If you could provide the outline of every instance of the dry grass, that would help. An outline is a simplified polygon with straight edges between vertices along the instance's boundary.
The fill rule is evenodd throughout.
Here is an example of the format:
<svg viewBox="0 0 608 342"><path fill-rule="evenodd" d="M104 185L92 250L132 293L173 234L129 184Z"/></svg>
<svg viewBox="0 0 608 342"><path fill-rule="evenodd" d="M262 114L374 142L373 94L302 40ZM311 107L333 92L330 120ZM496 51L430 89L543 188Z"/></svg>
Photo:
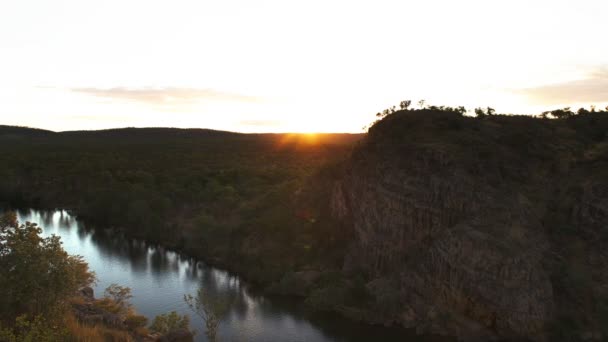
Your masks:
<svg viewBox="0 0 608 342"><path fill-rule="evenodd" d="M71 338L71 341L78 342L130 342L135 341L127 331L110 329L101 325L96 325L90 326L78 321L76 317L70 313L65 316L65 324Z"/></svg>

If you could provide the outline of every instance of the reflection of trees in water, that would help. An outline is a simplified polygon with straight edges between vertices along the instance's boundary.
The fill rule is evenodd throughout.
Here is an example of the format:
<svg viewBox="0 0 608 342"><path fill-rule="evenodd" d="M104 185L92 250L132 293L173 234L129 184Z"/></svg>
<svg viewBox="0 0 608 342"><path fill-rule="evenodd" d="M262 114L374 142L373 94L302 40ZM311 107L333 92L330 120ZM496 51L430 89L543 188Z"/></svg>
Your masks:
<svg viewBox="0 0 608 342"><path fill-rule="evenodd" d="M91 240L96 247L102 258L117 259L128 264L134 273L145 273L147 269L147 263L148 247L145 243L134 240L126 239L123 234L108 230L94 229Z"/></svg>
<svg viewBox="0 0 608 342"><path fill-rule="evenodd" d="M178 274L180 266L180 258L177 253L168 250L161 246L150 244L140 240L130 239L126 238L122 233L110 230L101 230L97 229L92 236L92 241L96 246L99 252L103 257L110 258L116 258L130 265L132 271L138 273L144 273L148 271L153 275L158 276L168 272Z"/></svg>
<svg viewBox="0 0 608 342"><path fill-rule="evenodd" d="M77 222L74 222L74 226L76 227L76 231L79 239L80 241L84 241L90 236L94 233L84 225ZM60 217L60 221L61 223L61 219Z"/></svg>
<svg viewBox="0 0 608 342"><path fill-rule="evenodd" d="M24 222L28 221L35 223L49 233L53 233L55 229L65 232L69 232L73 229L78 229L79 237L82 239L87 236L80 233L79 225L75 217L62 210L52 211L24 209L18 209L16 212L20 221ZM54 222L54 217L58 215L57 222Z"/></svg>
<svg viewBox="0 0 608 342"><path fill-rule="evenodd" d="M148 252L150 256L150 269L153 274L159 276L166 272L172 272L177 274L179 271L179 261L176 253L167 250L161 246L152 246L148 248Z"/></svg>
<svg viewBox="0 0 608 342"><path fill-rule="evenodd" d="M39 211L40 222L37 223L43 227L52 227L53 225L53 216L54 212L48 211L41 211L40 213Z"/></svg>
<svg viewBox="0 0 608 342"><path fill-rule="evenodd" d="M184 274L185 278L189 281L196 281L198 280L200 276L199 271L199 266L198 268L199 262L195 259L190 257L184 256L180 256L181 260L181 262L186 265L184 265Z"/></svg>
<svg viewBox="0 0 608 342"><path fill-rule="evenodd" d="M249 298L238 277L228 272L215 269L205 266L202 267L200 274L200 287L205 289L208 294L226 298L230 298L231 307L229 313L236 315L239 319L243 319L246 316L249 309Z"/></svg>

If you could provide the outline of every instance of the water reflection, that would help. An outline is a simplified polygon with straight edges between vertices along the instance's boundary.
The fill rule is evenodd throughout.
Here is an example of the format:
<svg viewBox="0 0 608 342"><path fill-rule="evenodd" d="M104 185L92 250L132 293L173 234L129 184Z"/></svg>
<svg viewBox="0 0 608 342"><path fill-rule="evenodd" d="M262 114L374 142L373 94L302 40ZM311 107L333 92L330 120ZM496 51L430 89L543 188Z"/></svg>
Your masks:
<svg viewBox="0 0 608 342"><path fill-rule="evenodd" d="M184 294L196 294L199 288L203 288L210 295L231 297L230 309L219 329L218 341L429 341L437 339L426 337L418 337L403 329L375 327L359 324L328 314L312 314L304 309L302 303L284 298L275 298L271 300L252 291L236 276L227 272L207 266L202 262L156 245L152 245L139 240L127 239L121 234L111 230L87 227L65 211L50 212L27 210L18 212L18 220L40 223L44 235L60 235L64 247L69 253L82 255L99 278L94 292L100 297L105 288L113 283L130 287L134 296L132 302L139 312L151 319L157 315L173 311L191 316L191 327L197 329L196 341L206 341L202 319L191 312L183 299Z"/></svg>

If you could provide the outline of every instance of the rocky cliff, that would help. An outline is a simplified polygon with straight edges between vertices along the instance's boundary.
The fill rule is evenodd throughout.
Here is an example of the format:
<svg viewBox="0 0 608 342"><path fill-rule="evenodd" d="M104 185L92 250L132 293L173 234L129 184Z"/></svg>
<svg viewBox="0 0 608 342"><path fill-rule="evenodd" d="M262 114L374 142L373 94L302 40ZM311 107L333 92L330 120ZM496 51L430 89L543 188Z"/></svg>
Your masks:
<svg viewBox="0 0 608 342"><path fill-rule="evenodd" d="M344 273L366 274L367 288L379 304L393 305L393 310L385 310L383 320L429 332L483 340L494 339L600 339L607 334L608 312L607 297L608 255L606 245L608 234L608 122L606 114L591 114L559 120L501 116L471 118L440 110L416 110L393 113L374 125L365 140L359 144L346 164L344 173L335 181L330 201L333 215L353 230L355 238L344 264Z"/></svg>

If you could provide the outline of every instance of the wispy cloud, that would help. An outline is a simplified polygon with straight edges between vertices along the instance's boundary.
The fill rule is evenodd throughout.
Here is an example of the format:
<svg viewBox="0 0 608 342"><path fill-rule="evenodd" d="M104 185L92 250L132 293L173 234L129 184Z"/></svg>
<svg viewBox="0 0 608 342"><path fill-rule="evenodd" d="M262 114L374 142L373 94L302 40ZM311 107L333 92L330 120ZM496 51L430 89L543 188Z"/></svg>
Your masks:
<svg viewBox="0 0 608 342"><path fill-rule="evenodd" d="M529 98L532 103L546 105L552 105L574 103L583 103L608 102L608 67L601 67L591 72L587 78L560 83L541 86L532 88L520 89L515 92L521 94Z"/></svg>
<svg viewBox="0 0 608 342"><path fill-rule="evenodd" d="M242 120L238 122L241 126L264 127L280 126L284 122L277 120Z"/></svg>
<svg viewBox="0 0 608 342"><path fill-rule="evenodd" d="M226 92L213 89L166 87L155 88L151 87L139 88L115 87L113 88L71 88L70 91L108 99L123 100L148 104L151 105L186 105L209 101L252 103L262 102L263 98L235 93Z"/></svg>

